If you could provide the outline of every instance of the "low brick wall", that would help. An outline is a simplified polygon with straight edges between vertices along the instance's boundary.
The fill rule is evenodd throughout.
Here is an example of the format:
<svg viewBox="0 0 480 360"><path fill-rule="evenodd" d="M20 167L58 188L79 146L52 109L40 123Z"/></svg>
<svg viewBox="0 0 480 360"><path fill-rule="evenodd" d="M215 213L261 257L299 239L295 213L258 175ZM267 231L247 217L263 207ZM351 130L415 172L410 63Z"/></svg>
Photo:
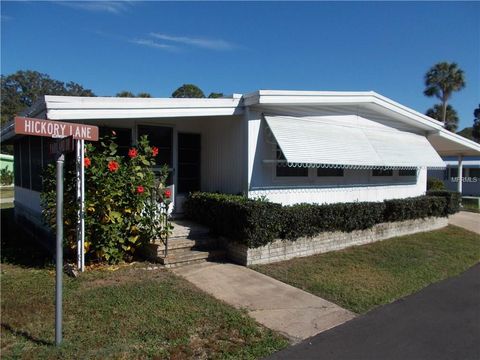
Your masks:
<svg viewBox="0 0 480 360"><path fill-rule="evenodd" d="M315 237L308 237L300 238L295 241L283 240L278 239L267 245L261 247L249 249L246 245L224 238L221 243L227 252L229 259L237 263L244 265L264 264L287 260L297 257L302 257L342 249L356 245L361 245L399 236L439 229L448 225L448 218L427 218L425 219L418 219L399 222L378 224L367 230L357 230L349 233L343 232L328 232L322 233Z"/></svg>

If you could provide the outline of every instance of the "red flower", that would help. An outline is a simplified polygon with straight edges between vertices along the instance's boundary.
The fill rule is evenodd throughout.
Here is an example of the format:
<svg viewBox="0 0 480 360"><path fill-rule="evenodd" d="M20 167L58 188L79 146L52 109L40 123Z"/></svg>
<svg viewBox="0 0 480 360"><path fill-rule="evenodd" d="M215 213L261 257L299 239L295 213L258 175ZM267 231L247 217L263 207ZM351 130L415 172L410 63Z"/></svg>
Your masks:
<svg viewBox="0 0 480 360"><path fill-rule="evenodd" d="M167 199L168 199L170 198L172 193L171 194L171 190L167 189L166 189L164 194Z"/></svg>
<svg viewBox="0 0 480 360"><path fill-rule="evenodd" d="M152 146L152 154L155 158L158 154L159 152L159 149L158 148L154 146L153 148Z"/></svg>
<svg viewBox="0 0 480 360"><path fill-rule="evenodd" d="M119 168L119 164L115 161L110 161L108 164L108 170L111 172L116 172Z"/></svg>
<svg viewBox="0 0 480 360"><path fill-rule="evenodd" d="M130 158L134 158L137 157L138 153L137 149L133 148L132 148L130 149L129 150L128 155Z"/></svg>
<svg viewBox="0 0 480 360"><path fill-rule="evenodd" d="M84 167L87 168L91 165L91 160L87 157L85 157L84 160Z"/></svg>
<svg viewBox="0 0 480 360"><path fill-rule="evenodd" d="M140 185L138 185L136 190L138 194L140 194L144 192L144 187Z"/></svg>

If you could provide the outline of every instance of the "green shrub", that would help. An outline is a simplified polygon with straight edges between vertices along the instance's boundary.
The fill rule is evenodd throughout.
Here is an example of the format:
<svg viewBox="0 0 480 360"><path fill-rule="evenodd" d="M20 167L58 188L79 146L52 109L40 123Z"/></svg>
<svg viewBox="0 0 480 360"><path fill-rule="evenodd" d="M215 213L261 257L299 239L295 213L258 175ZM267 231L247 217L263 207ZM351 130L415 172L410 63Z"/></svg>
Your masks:
<svg viewBox="0 0 480 360"><path fill-rule="evenodd" d="M9 185L13 184L14 176L14 175L13 171L12 171L5 167L6 168L1 169L0 172L0 184L3 185Z"/></svg>
<svg viewBox="0 0 480 360"><path fill-rule="evenodd" d="M446 190L444 183L439 179L437 178L428 177L430 178L427 178L427 190Z"/></svg>
<svg viewBox="0 0 480 360"><path fill-rule="evenodd" d="M168 167L164 166L161 171L160 179L156 179L151 167L156 163L154 158L158 153L158 148L150 146L146 136L142 136L136 148L130 149L128 158L118 155L115 137L105 137L95 144L87 144L84 162L85 172L85 250L87 261L106 261L110 263L116 263L122 260L130 260L137 249L152 240L161 238L171 229L166 212L161 210L161 206L168 206L170 195L165 188L165 181L168 174ZM65 162L64 203L64 229L66 252L72 254L76 248L76 230L77 212L75 162L74 156L70 154ZM50 164L43 175L43 190L41 196L44 220L54 232L56 223L56 195L55 166Z"/></svg>
<svg viewBox="0 0 480 360"><path fill-rule="evenodd" d="M278 238L293 240L303 237L311 237L326 231L339 231L348 232L370 228L376 224L386 221L390 222L429 217L445 216L447 207L445 197L431 196L424 196L413 198L372 202L340 203L324 205L310 204L300 204L288 206L257 200L248 199L244 196L206 193L194 193L189 196L184 205L185 217L206 225L216 234L237 240L252 248L264 245Z"/></svg>
<svg viewBox="0 0 480 360"><path fill-rule="evenodd" d="M349 232L369 228L378 223L383 222L383 214L385 207L384 203L376 203L359 202L355 203L341 203L325 205L309 204L301 204L283 207L283 216L281 238L294 240L300 237L305 237L314 236L322 232L329 231L342 231Z"/></svg>
<svg viewBox="0 0 480 360"><path fill-rule="evenodd" d="M444 213L446 205L446 199L442 197L432 196L422 196L418 197L402 199L386 200L385 202L384 222L402 221L406 220L424 218L433 216L436 217L445 216Z"/></svg>
<svg viewBox="0 0 480 360"><path fill-rule="evenodd" d="M461 194L457 192L445 190L441 191L435 191L431 190L433 191L427 191L427 196L433 196L444 197L446 200L445 208L444 209L443 216L446 216L457 213L460 210Z"/></svg>
<svg viewBox="0 0 480 360"><path fill-rule="evenodd" d="M281 217L282 206L279 204L267 202L260 200L252 200L242 196L221 194L203 193L194 193L189 196L184 204L185 217L209 226L212 232L218 235L222 235L243 242L250 247L257 247L268 243L280 235L282 215Z"/></svg>

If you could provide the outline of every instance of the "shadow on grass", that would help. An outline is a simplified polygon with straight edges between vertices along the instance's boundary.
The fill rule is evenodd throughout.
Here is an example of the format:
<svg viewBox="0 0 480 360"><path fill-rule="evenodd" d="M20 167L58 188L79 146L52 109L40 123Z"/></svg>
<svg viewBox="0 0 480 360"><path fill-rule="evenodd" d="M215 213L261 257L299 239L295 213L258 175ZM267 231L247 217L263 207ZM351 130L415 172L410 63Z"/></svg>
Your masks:
<svg viewBox="0 0 480 360"><path fill-rule="evenodd" d="M5 323L1 323L1 326L2 330L5 330L18 337L22 337L27 340L39 345L43 345L52 346L55 344L53 342L44 340L43 339L39 339L29 334L28 332L20 330L16 330L10 326L11 325Z"/></svg>
<svg viewBox="0 0 480 360"><path fill-rule="evenodd" d="M23 229L15 223L14 216L14 208L6 208L1 210L1 262L26 267L43 268L53 263L53 256L47 249L36 241Z"/></svg>

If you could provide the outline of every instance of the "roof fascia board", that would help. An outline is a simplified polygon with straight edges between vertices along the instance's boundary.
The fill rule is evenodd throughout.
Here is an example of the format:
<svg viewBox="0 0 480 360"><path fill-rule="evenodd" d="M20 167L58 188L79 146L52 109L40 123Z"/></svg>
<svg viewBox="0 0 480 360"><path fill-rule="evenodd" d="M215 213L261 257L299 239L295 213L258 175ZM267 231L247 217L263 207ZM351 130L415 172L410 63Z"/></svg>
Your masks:
<svg viewBox="0 0 480 360"><path fill-rule="evenodd" d="M81 110L73 109L48 110L47 115L48 119L55 120L84 120L93 119L97 120L104 119L135 119L175 117L196 117L219 116L225 116L240 115L243 113L243 109L239 108L221 108L217 109L209 108L198 108L194 109L85 109Z"/></svg>
<svg viewBox="0 0 480 360"><path fill-rule="evenodd" d="M444 129L441 123L405 106L372 91L356 92L326 92L304 91L277 91L261 90L246 95L244 102L245 106L260 105L297 105L302 104L317 105L344 105L367 104L375 104L388 110L415 120L421 123L434 131L439 131Z"/></svg>

